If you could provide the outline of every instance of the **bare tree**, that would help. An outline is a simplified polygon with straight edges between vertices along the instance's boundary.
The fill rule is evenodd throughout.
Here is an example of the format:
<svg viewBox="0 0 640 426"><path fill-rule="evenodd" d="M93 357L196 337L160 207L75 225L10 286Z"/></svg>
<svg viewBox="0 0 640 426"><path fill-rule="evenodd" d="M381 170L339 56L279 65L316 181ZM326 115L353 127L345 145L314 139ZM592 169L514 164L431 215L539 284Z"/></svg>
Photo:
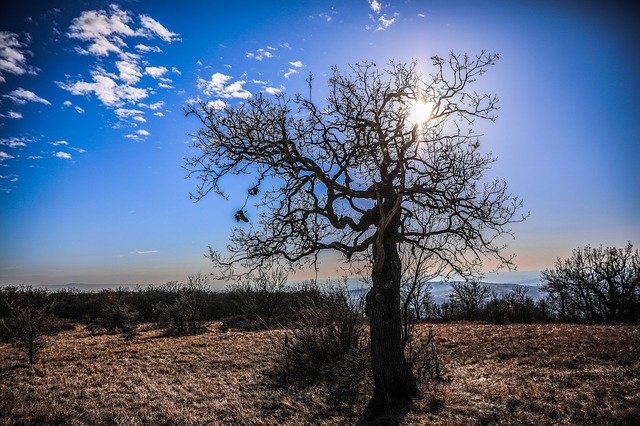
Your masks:
<svg viewBox="0 0 640 426"><path fill-rule="evenodd" d="M26 355L29 364L34 364L37 360L40 351L50 343L47 335L52 331L52 318L51 311L54 306L54 302L50 299L45 291L31 288L26 288L21 291L21 300L7 301L9 312L9 317L3 319L3 326L7 329L11 344Z"/></svg>
<svg viewBox="0 0 640 426"><path fill-rule="evenodd" d="M402 266L401 285L400 291L401 295L401 310L403 326L402 329L402 338L404 347L411 335L412 328L415 323L421 321L423 312L426 315L429 308L433 301L430 281L444 272L445 266L440 260L440 258L427 251L418 249L414 246L401 246L400 250Z"/></svg>
<svg viewBox="0 0 640 426"><path fill-rule="evenodd" d="M640 322L640 252L629 243L625 248L606 247L593 247L576 248L569 259L558 259L555 263L555 268L542 272L543 289L548 292L559 313L562 320L613 321Z"/></svg>
<svg viewBox="0 0 640 426"><path fill-rule="evenodd" d="M210 258L228 275L254 270L282 258L297 268L315 263L321 250L338 250L349 262L368 261L371 266L372 287L366 298L366 313L370 320L372 366L375 385L373 407L390 408L417 395L417 386L403 353L401 331L400 286L402 267L398 247L401 243L434 254L452 270L465 274L477 270L485 257L492 257L502 264L511 263L498 237L511 233L510 223L524 218L517 215L521 202L508 193L505 181L483 179L483 175L496 159L479 151L479 136L472 131L476 119L496 120L497 97L470 91L470 87L499 57L483 52L475 57L451 54L446 58L433 56L434 73L428 78L420 73L416 63L390 63L386 71L369 62L353 65L346 74L333 67L326 103L314 103L300 95L293 98L257 96L241 104L217 108L203 100L187 108L202 124L193 146L197 153L186 161L187 174L200 180L193 198L200 199L212 191L222 194L222 180L229 175L248 175L254 180L248 185L247 202L235 214L236 221L249 223L234 230L225 255L210 249ZM253 206L246 207L249 199L263 193ZM416 118L421 109L426 115Z"/></svg>
<svg viewBox="0 0 640 426"><path fill-rule="evenodd" d="M452 288L453 292L450 295L452 302L462 307L465 313L466 319L469 321L473 321L478 319L479 310L483 304L491 295L490 289L477 280L470 280L472 281L458 282L452 282Z"/></svg>

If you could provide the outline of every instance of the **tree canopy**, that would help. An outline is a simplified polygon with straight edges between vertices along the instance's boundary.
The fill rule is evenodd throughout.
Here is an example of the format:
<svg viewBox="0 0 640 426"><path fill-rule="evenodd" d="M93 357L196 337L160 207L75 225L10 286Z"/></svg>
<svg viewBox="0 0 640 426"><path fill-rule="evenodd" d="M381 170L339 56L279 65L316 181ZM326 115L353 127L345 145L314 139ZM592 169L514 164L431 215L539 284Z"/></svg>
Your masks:
<svg viewBox="0 0 640 426"><path fill-rule="evenodd" d="M379 272L384 262L383 242L386 228L391 224L397 232L396 242L426 251L459 273L477 269L485 255L509 264L511 258L502 252L503 244L496 238L511 233L509 224L524 217L517 214L521 201L509 194L504 180L483 180L483 175L496 159L490 154L480 152L479 135L472 129L476 119L496 120L497 99L495 95L476 93L469 88L500 56L483 52L475 57L451 54L446 58L433 56L434 73L428 78L419 73L416 62L406 63L391 62L383 71L370 61L353 65L346 74L334 66L329 82L329 95L324 103L318 104L300 95L294 97L257 95L244 103L222 107L202 101L187 108L203 125L195 137L196 155L185 161L189 176L197 176L199 183L193 197L200 199L212 191L223 194L223 178L228 175L247 175L252 179L247 188L247 198L258 197L256 217L248 217L244 205L236 214L236 221L249 223L234 230L228 248L228 257L211 250L211 258L224 267L240 266L250 271L277 258L304 265L315 262L321 250L338 250L349 260L373 259L373 268ZM420 103L429 113L421 122L410 122L412 109Z"/></svg>

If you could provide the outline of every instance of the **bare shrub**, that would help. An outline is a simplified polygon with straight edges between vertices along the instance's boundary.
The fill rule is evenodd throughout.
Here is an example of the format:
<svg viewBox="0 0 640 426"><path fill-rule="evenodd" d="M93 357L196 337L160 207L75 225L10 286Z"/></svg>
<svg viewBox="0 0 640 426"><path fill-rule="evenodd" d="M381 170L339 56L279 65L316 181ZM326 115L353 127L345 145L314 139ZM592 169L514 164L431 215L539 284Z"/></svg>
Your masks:
<svg viewBox="0 0 640 426"><path fill-rule="evenodd" d="M408 361L412 366L415 379L419 382L426 382L428 379L436 381L446 381L445 370L441 355L436 343L436 334L433 327L428 327L427 332L418 333L414 327L408 338L405 347L405 354Z"/></svg>
<svg viewBox="0 0 640 426"><path fill-rule="evenodd" d="M139 313L127 303L121 302L113 305L108 305L103 308L102 316L91 320L86 326L87 330L93 335L104 334L122 334L125 339L129 340L133 338L137 335L137 329Z"/></svg>
<svg viewBox="0 0 640 426"><path fill-rule="evenodd" d="M207 307L206 298L210 291L208 277L202 274L189 275L186 283L182 283L172 282L165 285L166 290L177 295L174 300L170 302L158 302L154 308L155 313L158 319L157 325L165 330L167 334L176 335L195 335L206 331L206 327L208 323L206 312Z"/></svg>
<svg viewBox="0 0 640 426"><path fill-rule="evenodd" d="M45 291L28 287L20 290L20 300L6 301L9 317L3 319L2 323L12 345L19 351L25 354L29 364L33 364L37 361L40 351L52 342L47 336L55 331L55 322L51 313L54 303Z"/></svg>
<svg viewBox="0 0 640 426"><path fill-rule="evenodd" d="M332 407L339 411L351 410L368 395L373 388L366 323L362 300L352 300L345 286L325 289L325 294L321 301L310 302L300 313L299 319L292 330L285 335L279 364L276 369L276 375L280 383L290 386L306 386L320 383L328 390L328 401Z"/></svg>

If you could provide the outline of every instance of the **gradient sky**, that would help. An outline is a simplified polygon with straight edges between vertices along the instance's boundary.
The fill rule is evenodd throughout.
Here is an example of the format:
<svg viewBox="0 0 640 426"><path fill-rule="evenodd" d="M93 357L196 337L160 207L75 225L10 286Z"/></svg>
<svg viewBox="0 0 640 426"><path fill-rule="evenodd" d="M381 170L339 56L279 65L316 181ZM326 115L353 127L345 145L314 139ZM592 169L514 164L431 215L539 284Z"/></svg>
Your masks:
<svg viewBox="0 0 640 426"><path fill-rule="evenodd" d="M0 24L0 283L159 283L211 268L204 257L208 245L223 247L233 225L233 213L243 201L212 196L196 204L188 198L197 182L184 179L183 158L190 155L188 134L197 130L197 123L182 112L190 98L237 103L257 92L294 94L303 91L309 71L315 75L314 97L321 100L330 68L368 59L381 63L416 58L427 72L432 54L446 55L450 51L476 53L483 49L502 53L502 60L478 83L478 89L499 94L501 112L497 122L483 128L483 147L499 157L490 175L506 178L512 191L522 197L531 218L515 226L516 240L508 242L521 272L549 268L557 256L567 256L572 248L588 244L622 245L629 241L640 243L640 74L638 12L618 2L518 1L362 1L222 2L190 2L14 1L1 7ZM227 190L244 194L243 182L230 182ZM328 259L323 273L335 276L336 265Z"/></svg>

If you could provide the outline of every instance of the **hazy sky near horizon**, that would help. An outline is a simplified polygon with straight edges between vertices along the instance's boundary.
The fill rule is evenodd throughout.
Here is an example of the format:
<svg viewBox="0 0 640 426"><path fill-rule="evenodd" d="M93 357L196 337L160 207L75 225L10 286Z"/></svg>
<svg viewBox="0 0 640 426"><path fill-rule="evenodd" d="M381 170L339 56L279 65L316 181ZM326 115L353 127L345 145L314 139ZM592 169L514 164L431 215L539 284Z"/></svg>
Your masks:
<svg viewBox="0 0 640 426"><path fill-rule="evenodd" d="M498 122L483 127L483 147L499 158L489 174L507 179L512 192L520 196L532 217L514 227L517 239L507 242L520 271L550 268L557 256L567 256L576 246L640 244L640 71L638 13L629 3L549 1L385 1L197 2L26 1L3 4L0 16L0 283L159 283L211 268L204 256L208 245L223 248L234 224L233 214L243 202L232 195L247 191L242 182L230 182L229 201L212 195L196 204L188 198L197 182L185 179L183 159L191 154L189 134L198 130L194 118L184 116L183 107L193 98L235 103L263 91L268 96L281 92L290 95L305 91L308 72L314 73L314 95L323 95L331 65L343 67L358 61L416 60L428 74L431 56L452 51L476 54L482 49L503 54L499 62L478 83L478 90L496 93L501 100ZM323 274L336 275L336 259L326 260Z"/></svg>

